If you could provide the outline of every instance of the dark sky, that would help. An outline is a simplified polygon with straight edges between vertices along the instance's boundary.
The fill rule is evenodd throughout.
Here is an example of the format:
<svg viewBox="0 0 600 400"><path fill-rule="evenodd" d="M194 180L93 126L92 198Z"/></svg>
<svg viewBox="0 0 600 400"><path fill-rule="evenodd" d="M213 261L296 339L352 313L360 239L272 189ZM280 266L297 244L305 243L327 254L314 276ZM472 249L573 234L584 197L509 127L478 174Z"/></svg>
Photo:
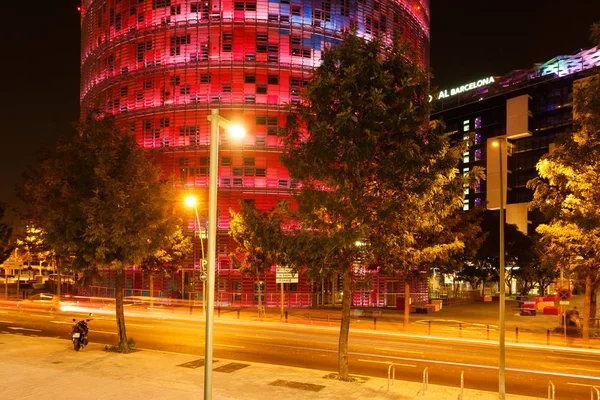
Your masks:
<svg viewBox="0 0 600 400"><path fill-rule="evenodd" d="M32 0L27 2L7 2L3 6L3 22L0 27L3 52L0 118L2 133L2 144L0 148L0 201L15 205L14 185L18 183L25 168L35 162L36 153L42 144L53 144L60 135L71 132L73 123L79 116L79 17L77 0ZM434 85L444 89L492 75L502 75L514 69L529 68L538 62L544 62L558 55L570 54L589 46L588 33L591 23L600 19L600 0L431 0L431 65L435 76Z"/></svg>

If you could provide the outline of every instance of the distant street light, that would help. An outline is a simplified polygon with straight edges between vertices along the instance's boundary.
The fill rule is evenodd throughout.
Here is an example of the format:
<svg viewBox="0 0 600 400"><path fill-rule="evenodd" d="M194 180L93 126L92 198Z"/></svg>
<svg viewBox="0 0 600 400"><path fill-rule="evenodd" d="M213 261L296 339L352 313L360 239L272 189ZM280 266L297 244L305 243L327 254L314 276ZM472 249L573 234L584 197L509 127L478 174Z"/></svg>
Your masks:
<svg viewBox="0 0 600 400"><path fill-rule="evenodd" d="M499 231L499 304L499 391L499 400L505 400L505 314L505 278L504 221L504 201L503 164L502 143L506 144L506 138L492 142L492 146L498 148L499 152L499 174L500 196Z"/></svg>
<svg viewBox="0 0 600 400"><path fill-rule="evenodd" d="M217 183L218 177L219 127L223 127L229 131L231 136L239 139L245 135L245 129L241 126L235 124L219 115L219 109L212 109L211 114L207 118L211 122L210 139L209 174L209 204L208 227L208 255L207 278L207 303L205 345L205 366L204 389L204 400L210 400L212 397L212 375L213 353L213 331L214 309L214 297L216 254L217 210Z"/></svg>

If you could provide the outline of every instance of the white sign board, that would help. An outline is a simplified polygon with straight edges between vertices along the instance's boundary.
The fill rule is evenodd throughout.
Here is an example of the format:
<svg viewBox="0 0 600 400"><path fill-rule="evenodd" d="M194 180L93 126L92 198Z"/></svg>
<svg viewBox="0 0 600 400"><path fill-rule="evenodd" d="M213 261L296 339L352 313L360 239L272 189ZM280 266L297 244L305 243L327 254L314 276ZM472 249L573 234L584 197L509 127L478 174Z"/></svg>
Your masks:
<svg viewBox="0 0 600 400"><path fill-rule="evenodd" d="M280 266L276 266L276 283L298 283L298 276L297 272L293 272L291 268L290 267Z"/></svg>

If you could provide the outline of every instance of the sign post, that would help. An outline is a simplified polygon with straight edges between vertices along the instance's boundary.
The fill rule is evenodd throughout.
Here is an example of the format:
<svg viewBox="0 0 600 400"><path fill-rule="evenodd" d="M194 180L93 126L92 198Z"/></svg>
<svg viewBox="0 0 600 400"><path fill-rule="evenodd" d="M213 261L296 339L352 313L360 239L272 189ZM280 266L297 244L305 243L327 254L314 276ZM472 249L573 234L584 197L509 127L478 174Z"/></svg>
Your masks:
<svg viewBox="0 0 600 400"><path fill-rule="evenodd" d="M572 295L568 288L563 288L558 292L559 304L561 308L561 315L563 327L565 342L567 341L567 323L565 307L567 305L569 305L569 300Z"/></svg>
<svg viewBox="0 0 600 400"><path fill-rule="evenodd" d="M286 266L282 266L276 265L276 283L280 283L281 302L280 307L281 305L281 318L283 321L284 315L284 283L298 283L298 272L293 272L292 268Z"/></svg>

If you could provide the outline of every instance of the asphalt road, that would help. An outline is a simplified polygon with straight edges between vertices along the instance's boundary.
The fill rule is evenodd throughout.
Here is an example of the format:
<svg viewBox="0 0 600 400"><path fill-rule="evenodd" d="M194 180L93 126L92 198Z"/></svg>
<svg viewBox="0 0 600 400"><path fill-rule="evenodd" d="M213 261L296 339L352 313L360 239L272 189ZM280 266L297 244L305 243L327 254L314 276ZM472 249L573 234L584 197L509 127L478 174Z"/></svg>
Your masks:
<svg viewBox="0 0 600 400"><path fill-rule="evenodd" d="M349 362L351 374L381 377L387 377L389 364L394 363L396 379L422 381L424 368L428 370L430 383L458 387L463 372L465 387L480 390L497 391L497 375L498 350L495 342L477 340L406 335L389 332L351 329ZM300 324L286 324L270 322L216 318L215 323L214 357L240 360L337 371L337 349L339 328L333 323L331 327ZM506 377L507 393L546 397L548 381L552 381L563 398L578 399L589 399L591 385L600 386L600 352L581 349L562 349L523 344L506 346ZM147 313L140 316L126 316L128 338L135 338L138 347L204 356L204 323L196 318L168 319L158 314ZM0 332L53 337L68 339L73 318L82 319L86 314L23 310L7 307L0 307ZM116 324L111 314L101 314L90 323L90 341L105 344L113 344L116 340Z"/></svg>

